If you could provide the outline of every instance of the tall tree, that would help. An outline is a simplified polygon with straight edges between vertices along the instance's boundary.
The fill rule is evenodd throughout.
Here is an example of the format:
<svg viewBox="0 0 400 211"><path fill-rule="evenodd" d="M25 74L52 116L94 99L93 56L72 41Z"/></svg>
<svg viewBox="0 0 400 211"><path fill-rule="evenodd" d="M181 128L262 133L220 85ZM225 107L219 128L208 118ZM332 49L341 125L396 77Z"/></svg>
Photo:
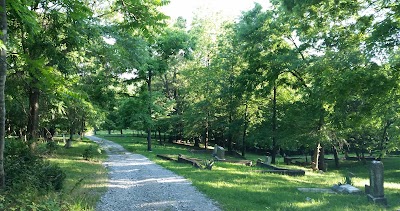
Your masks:
<svg viewBox="0 0 400 211"><path fill-rule="evenodd" d="M1 39L0 46L0 85L0 189L5 189L5 180L4 161L4 157L5 135L5 121L6 117L5 96L4 94L6 78L7 70L7 51L6 47L7 39L7 21L6 4L6 0L0 0L0 35Z"/></svg>

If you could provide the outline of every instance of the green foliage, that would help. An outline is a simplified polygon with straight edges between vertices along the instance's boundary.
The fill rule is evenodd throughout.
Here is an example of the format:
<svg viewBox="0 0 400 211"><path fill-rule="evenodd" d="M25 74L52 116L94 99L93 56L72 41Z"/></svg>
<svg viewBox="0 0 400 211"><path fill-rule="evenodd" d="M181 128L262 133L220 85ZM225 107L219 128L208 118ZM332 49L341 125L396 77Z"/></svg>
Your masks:
<svg viewBox="0 0 400 211"><path fill-rule="evenodd" d="M98 156L96 155L102 154L102 152L101 148L91 145L84 149L84 150L82 154L82 157L86 160L91 160L96 157Z"/></svg>
<svg viewBox="0 0 400 211"><path fill-rule="evenodd" d="M58 144L57 143L53 141L50 141L46 143L46 148L49 154L51 154L55 151L57 150L58 146Z"/></svg>
<svg viewBox="0 0 400 211"><path fill-rule="evenodd" d="M33 152L31 150L25 143L17 140L8 140L5 149L5 171L7 172L6 183L9 188L13 190L25 191L27 189L35 189L39 191L46 191L54 189L58 191L62 189L63 183L66 176L64 172L56 165L51 164Z"/></svg>
<svg viewBox="0 0 400 211"><path fill-rule="evenodd" d="M11 210L88 210L94 210L97 201L101 195L106 191L105 186L107 175L106 171L100 162L84 161L79 158L84 150L90 146L99 148L97 144L85 141L81 141L76 143L73 148L67 149L61 147L57 147L53 154L44 159L36 154L30 152L29 148L21 141L7 140L7 161L11 164L13 168L7 176L8 186L5 190L0 191L0 209ZM105 155L98 155L97 160L105 160ZM40 179L40 183L35 181ZM43 146L38 146L45 148L44 143Z"/></svg>

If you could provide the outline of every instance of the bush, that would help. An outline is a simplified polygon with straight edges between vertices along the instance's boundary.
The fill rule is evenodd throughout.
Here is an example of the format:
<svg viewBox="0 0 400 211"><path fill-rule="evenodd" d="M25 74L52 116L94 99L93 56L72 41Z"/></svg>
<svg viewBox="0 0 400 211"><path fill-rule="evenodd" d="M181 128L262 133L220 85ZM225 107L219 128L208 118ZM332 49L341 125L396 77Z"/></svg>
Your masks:
<svg viewBox="0 0 400 211"><path fill-rule="evenodd" d="M95 156L96 155L101 154L101 149L98 147L93 146L93 145L88 146L90 147L85 148L83 153L82 156L85 160L90 160L94 158Z"/></svg>
<svg viewBox="0 0 400 211"><path fill-rule="evenodd" d="M58 144L54 141L50 141L46 143L46 148L49 154L51 154L55 151L57 150L58 146Z"/></svg>
<svg viewBox="0 0 400 211"><path fill-rule="evenodd" d="M6 186L15 191L23 191L30 188L40 191L47 191L52 189L57 190L61 190L63 182L66 176L59 166L53 165L48 162L43 160L43 158L33 152L24 142L17 140L7 140L4 153L6 178Z"/></svg>

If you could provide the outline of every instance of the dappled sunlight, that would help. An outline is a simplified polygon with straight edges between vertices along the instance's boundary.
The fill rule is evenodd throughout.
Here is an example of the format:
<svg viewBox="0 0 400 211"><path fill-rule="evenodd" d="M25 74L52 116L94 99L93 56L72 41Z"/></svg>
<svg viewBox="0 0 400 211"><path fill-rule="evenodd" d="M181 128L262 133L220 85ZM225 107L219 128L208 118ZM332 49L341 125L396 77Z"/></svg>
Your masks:
<svg viewBox="0 0 400 211"><path fill-rule="evenodd" d="M209 186L213 188L238 188L242 185L240 184L236 184L223 181L219 181L215 182L203 182L202 184Z"/></svg>
<svg viewBox="0 0 400 211"><path fill-rule="evenodd" d="M290 204L292 208L293 207L299 209L316 209L321 206L327 205L328 203L328 201L319 201L321 200L315 201L314 199L306 198L305 198L303 202L293 202ZM308 200L310 201L307 201Z"/></svg>
<svg viewBox="0 0 400 211"><path fill-rule="evenodd" d="M138 166L149 165L153 165L155 164L148 160L145 162L137 162L137 160L132 159L130 160L126 160L123 162L116 162L110 161L104 162L104 165L108 165L118 167L123 167ZM133 162L128 162L131 161Z"/></svg>
<svg viewBox="0 0 400 211"><path fill-rule="evenodd" d="M139 171L139 169L130 169L126 170L120 170L114 172L123 173L130 173Z"/></svg>
<svg viewBox="0 0 400 211"><path fill-rule="evenodd" d="M91 189L92 188L106 188L107 186L107 184L108 180L106 179L97 179L94 181L90 181L90 183L89 184L85 184L83 187Z"/></svg>
<svg viewBox="0 0 400 211"><path fill-rule="evenodd" d="M166 183L184 184L191 184L191 182L181 177L162 177L160 178L156 178L136 179L110 179L109 182L109 188L119 188L124 189L131 188L139 186L148 185L159 183L163 183L168 184Z"/></svg>
<svg viewBox="0 0 400 211"><path fill-rule="evenodd" d="M147 209L152 209L152 210L156 209L156 210L160 209L165 210L169 210L168 207L171 208L172 211L174 207L177 206L178 202L177 200L171 200L169 201L159 201L146 203L142 203L138 205L140 208ZM186 203L191 203L189 202L195 203L192 201L183 201Z"/></svg>
<svg viewBox="0 0 400 211"><path fill-rule="evenodd" d="M400 190L400 183L385 182L384 183L384 188L393 189L395 189Z"/></svg>
<svg viewBox="0 0 400 211"><path fill-rule="evenodd" d="M364 179L364 178L362 179L352 180L356 182L354 182L354 186L358 186L364 188L366 184L367 185L371 184L369 179ZM384 188L393 189L395 189L400 190L400 183L390 182L384 182Z"/></svg>

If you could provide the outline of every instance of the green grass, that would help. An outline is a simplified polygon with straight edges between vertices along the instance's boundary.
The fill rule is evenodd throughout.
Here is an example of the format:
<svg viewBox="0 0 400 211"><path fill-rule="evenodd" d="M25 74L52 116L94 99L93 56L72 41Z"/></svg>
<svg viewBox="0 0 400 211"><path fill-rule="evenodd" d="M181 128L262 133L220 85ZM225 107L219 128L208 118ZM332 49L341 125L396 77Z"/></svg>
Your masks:
<svg viewBox="0 0 400 211"><path fill-rule="evenodd" d="M356 162L342 162L342 167L338 169L331 168L331 170L325 173L317 173L305 168L294 166L280 165L281 167L302 169L306 171L306 176L298 177L292 177L283 175L269 174L262 174L254 172L257 168L255 167L249 167L237 164L221 163L216 162L213 167L212 171L196 169L188 164L184 164L158 159L156 154L166 154L175 155L182 154L191 157L195 157L203 159L211 159L210 155L192 153L188 148L174 145L168 145L162 146L157 143L153 143L153 152L147 152L146 140L144 138L128 137L113 137L107 136L106 139L114 141L122 145L129 151L145 155L146 157L188 179L201 191L218 202L223 210L385 210L385 208L367 202L366 194L356 195L309 193L298 192L297 187L312 187L329 188L338 183L344 181L344 177L350 172L354 174L352 180L354 185L364 191L364 185L369 183L369 176L368 165ZM389 210L396 210L400 209L400 171L399 166L400 158L389 157L383 160L385 167L385 196L387 197L389 205ZM260 156L248 154L247 158L255 161ZM308 196L312 200L305 200ZM335 166L331 162L329 166ZM278 161L283 164L282 160Z"/></svg>
<svg viewBox="0 0 400 211"><path fill-rule="evenodd" d="M66 178L64 183L64 187L62 191L61 198L63 200L68 204L69 210L94 210L96 203L104 192L106 191L107 175L107 171L101 163L106 157L105 153L99 154L89 161L83 159L82 154L84 150L90 146L97 147L98 145L86 139L82 141L73 141L72 148L66 149L61 143L55 153L47 158L50 162L57 164L66 172Z"/></svg>

